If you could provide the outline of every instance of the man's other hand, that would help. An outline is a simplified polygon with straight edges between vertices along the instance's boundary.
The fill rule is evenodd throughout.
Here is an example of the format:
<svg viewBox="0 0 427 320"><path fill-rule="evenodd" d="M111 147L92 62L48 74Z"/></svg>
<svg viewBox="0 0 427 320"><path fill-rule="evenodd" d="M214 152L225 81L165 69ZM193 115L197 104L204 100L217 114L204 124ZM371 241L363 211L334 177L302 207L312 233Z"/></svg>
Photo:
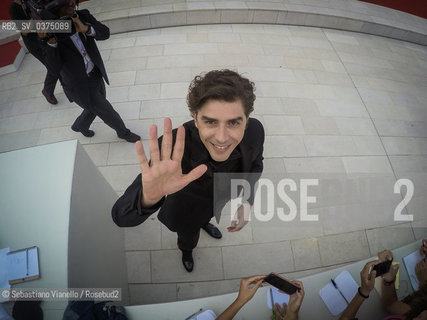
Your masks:
<svg viewBox="0 0 427 320"><path fill-rule="evenodd" d="M251 207L248 203L243 203L238 209L236 212L234 217L231 223L231 226L226 229L230 232L234 232L239 231L250 221L250 217Z"/></svg>
<svg viewBox="0 0 427 320"><path fill-rule="evenodd" d="M73 17L75 16L71 17L72 20L76 29L76 32L87 33L89 31L90 27L82 22L78 17Z"/></svg>

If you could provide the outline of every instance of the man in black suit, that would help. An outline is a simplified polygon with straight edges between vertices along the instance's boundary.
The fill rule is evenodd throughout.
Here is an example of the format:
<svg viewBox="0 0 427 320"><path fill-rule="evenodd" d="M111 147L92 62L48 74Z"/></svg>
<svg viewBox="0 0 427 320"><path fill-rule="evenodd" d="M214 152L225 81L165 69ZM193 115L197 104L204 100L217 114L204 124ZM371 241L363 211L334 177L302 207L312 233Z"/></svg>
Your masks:
<svg viewBox="0 0 427 320"><path fill-rule="evenodd" d="M37 33L21 32L22 39L28 51L37 59L46 66L44 51L43 47L47 44L40 41ZM47 69L47 71L44 82L44 86L42 90L42 94L50 104L57 104L58 102L54 94L55 87L58 80L58 75L55 75ZM21 0L15 0L10 4L9 11L12 20L26 20L30 21L31 17L28 13L24 8Z"/></svg>
<svg viewBox="0 0 427 320"><path fill-rule="evenodd" d="M84 110L71 127L75 132L81 132L84 136L91 137L95 133L88 129L97 115L109 126L117 132L118 137L130 142L137 142L141 138L127 129L121 117L114 109L106 98L106 94L104 80L109 83L103 62L95 41L108 39L110 35L109 28L95 19L88 10L75 10L76 0L70 0L58 8L51 8L43 13L44 18L71 18L74 26L72 34L66 37L58 35L47 39L46 54L46 62L52 73L62 75L63 89L70 102L74 101Z"/></svg>
<svg viewBox="0 0 427 320"><path fill-rule="evenodd" d="M150 162L148 162L141 142L136 142L136 150L142 173L138 175L134 181L112 207L112 216L115 223L121 227L135 226L143 222L153 213L160 208L158 216L159 220L178 235L178 246L182 253L182 262L188 272L192 271L194 264L192 253L197 244L201 228L208 232L213 238L222 238L221 232L209 222L214 214L214 188L213 177L215 173L233 173L237 172L255 173L256 178L249 182L253 185L261 174L263 167L263 154L264 130L262 124L254 118L249 118L249 114L253 111L253 103L255 99L253 83L231 70L213 70L202 76L197 76L191 83L187 99L189 108L194 120L186 123L173 131L170 119L165 119L163 137L159 139L160 149L157 139L157 127L153 125L150 129ZM249 197L249 200L238 208L236 216L228 230L230 232L238 231L247 223L254 197Z"/></svg>

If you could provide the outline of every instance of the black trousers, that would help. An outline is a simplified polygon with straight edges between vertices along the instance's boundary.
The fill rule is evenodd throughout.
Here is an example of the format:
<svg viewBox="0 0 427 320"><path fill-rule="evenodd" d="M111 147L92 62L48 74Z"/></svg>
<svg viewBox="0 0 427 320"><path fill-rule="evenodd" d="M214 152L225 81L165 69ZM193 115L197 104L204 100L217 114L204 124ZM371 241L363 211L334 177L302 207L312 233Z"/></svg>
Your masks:
<svg viewBox="0 0 427 320"><path fill-rule="evenodd" d="M36 37L28 35L29 36L22 36L25 45L30 53L42 63L46 67L47 71L44 82L44 89L47 93L47 94L53 96L55 88L58 79L61 81L60 77L56 76L51 72L49 70L46 65L45 60L43 45Z"/></svg>
<svg viewBox="0 0 427 320"><path fill-rule="evenodd" d="M97 116L109 126L116 131L118 135L123 136L128 135L130 131L126 127L121 117L114 109L110 103L106 98L106 91L104 81L100 72L96 66L88 76L89 78L90 97L91 103L88 105L82 102L77 96L72 98L78 105L84 109L80 116L75 121L73 125L77 130L83 131L88 130L91 124Z"/></svg>
<svg viewBox="0 0 427 320"><path fill-rule="evenodd" d="M199 239L200 233L200 229L196 230L198 231L190 232L177 232L178 237L178 241L177 244L179 249L183 251L190 251L194 249L197 245Z"/></svg>

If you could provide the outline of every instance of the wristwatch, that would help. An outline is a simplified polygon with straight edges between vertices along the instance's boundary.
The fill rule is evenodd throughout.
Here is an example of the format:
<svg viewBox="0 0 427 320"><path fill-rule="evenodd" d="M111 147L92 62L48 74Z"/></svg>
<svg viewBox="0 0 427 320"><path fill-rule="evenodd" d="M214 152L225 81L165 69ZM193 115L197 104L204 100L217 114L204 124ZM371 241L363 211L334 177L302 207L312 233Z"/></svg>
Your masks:
<svg viewBox="0 0 427 320"><path fill-rule="evenodd" d="M88 29L85 34L89 35L90 34L92 33L92 25L89 23L84 23L87 27L88 25Z"/></svg>

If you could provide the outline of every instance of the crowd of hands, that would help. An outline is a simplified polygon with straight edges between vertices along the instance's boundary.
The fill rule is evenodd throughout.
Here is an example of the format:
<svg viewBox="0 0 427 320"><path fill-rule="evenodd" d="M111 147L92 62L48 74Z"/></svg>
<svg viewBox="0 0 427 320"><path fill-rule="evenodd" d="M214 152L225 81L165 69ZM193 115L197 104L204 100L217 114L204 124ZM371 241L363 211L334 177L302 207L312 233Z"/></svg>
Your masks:
<svg viewBox="0 0 427 320"><path fill-rule="evenodd" d="M235 301L222 313L217 318L217 320L227 320L232 319L243 306L252 299L259 287L261 287L266 276L262 275L256 275L241 279L239 292ZM302 281L291 281L296 285L302 289L290 295L289 302L282 305L276 303L273 308L273 314L271 319L278 320L297 320L299 311L303 301L305 293ZM382 301L383 306L388 313L393 314L403 314L409 306L397 300L394 282L399 268L399 264L394 264L390 267L389 271L381 276L384 285L391 289L391 299L389 294L383 292ZM360 293L367 297L374 288L376 276L376 271L372 271L373 266L388 260L393 260L393 254L388 249L378 253L378 259L367 262L360 272ZM365 298L359 294L356 294L355 298L351 301L338 320L349 320L354 318L360 306ZM427 262L425 258L416 265L415 272L419 282L420 286L427 283ZM427 258L427 252L425 248L421 253ZM427 238L422 242L427 244ZM423 312L427 317L427 310Z"/></svg>

